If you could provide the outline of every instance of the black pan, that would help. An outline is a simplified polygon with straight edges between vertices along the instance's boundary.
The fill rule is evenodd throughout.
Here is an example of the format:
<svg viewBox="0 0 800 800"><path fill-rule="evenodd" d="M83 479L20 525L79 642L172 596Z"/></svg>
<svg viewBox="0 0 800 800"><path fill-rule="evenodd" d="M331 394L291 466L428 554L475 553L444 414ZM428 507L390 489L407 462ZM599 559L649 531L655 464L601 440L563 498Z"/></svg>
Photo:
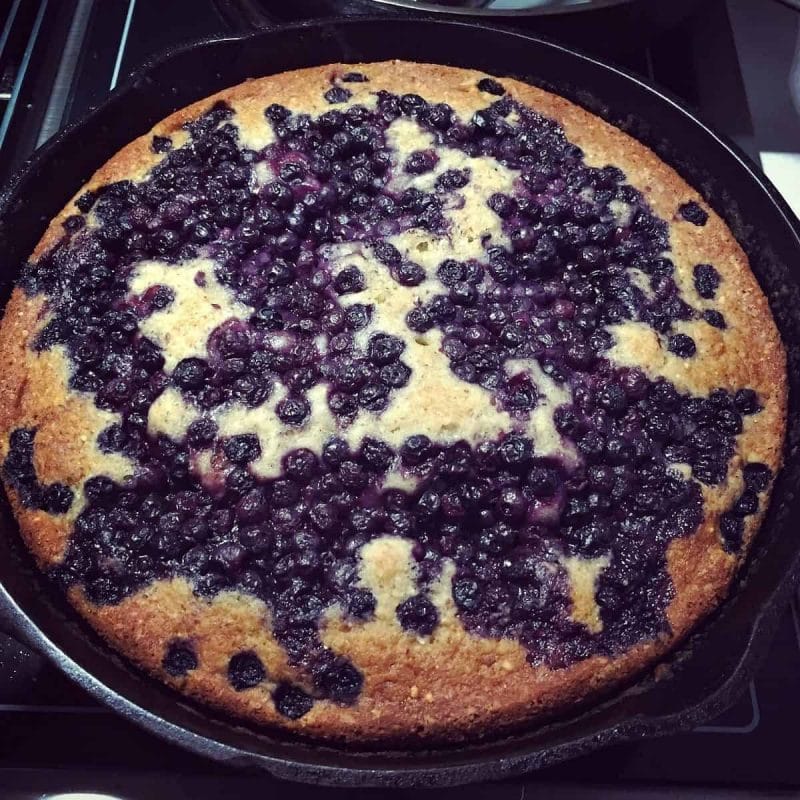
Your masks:
<svg viewBox="0 0 800 800"><path fill-rule="evenodd" d="M81 686L125 716L158 735L195 752L236 765L265 768L279 777L335 785L427 786L455 784L519 774L608 744L687 730L727 708L746 685L768 643L793 586L800 564L800 538L797 534L800 418L797 405L800 394L800 226L768 181L741 154L670 97L623 72L549 42L472 24L413 20L363 20L306 24L182 47L145 66L84 121L68 129L36 153L0 197L0 245L5 299L19 268L54 215L94 169L134 137L177 108L249 77L335 61L372 61L394 57L477 68L500 75L512 75L559 92L637 136L682 173L726 220L749 255L754 270L767 293L790 356L790 425L785 468L778 479L772 508L739 583L721 610L673 656L667 676L657 681L649 676L604 703L574 717L505 738L472 745L423 751L362 752L317 746L252 730L194 706L135 670L104 646L49 588L26 553L7 508L0 509L0 598L25 635Z"/></svg>

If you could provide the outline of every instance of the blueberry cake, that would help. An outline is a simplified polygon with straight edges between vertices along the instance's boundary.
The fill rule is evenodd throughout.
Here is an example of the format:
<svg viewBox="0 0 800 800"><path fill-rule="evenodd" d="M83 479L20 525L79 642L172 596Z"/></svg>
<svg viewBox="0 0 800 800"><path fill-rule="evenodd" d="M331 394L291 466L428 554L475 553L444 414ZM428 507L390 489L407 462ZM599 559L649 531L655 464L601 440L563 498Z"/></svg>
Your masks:
<svg viewBox="0 0 800 800"><path fill-rule="evenodd" d="M558 96L512 80L446 67L394 62L320 67L252 80L178 111L110 158L50 225L22 272L0 327L0 458L2 477L26 542L42 568L95 629L130 660L189 697L246 721L320 738L367 742L454 740L486 735L579 707L655 663L723 599L763 515L780 461L786 410L785 358L768 305L733 234L698 194L642 144Z"/></svg>

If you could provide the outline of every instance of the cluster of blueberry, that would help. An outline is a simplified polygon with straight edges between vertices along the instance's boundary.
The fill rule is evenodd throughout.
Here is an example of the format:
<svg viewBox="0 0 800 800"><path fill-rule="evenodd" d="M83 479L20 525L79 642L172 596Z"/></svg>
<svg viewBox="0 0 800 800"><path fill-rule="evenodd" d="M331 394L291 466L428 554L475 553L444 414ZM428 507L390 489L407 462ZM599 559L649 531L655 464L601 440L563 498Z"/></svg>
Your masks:
<svg viewBox="0 0 800 800"><path fill-rule="evenodd" d="M234 588L260 597L270 608L275 637L309 677L311 692L282 683L274 694L277 709L293 719L307 712L315 697L354 703L364 680L355 666L323 645L317 628L324 610L336 602L353 621L373 617L376 597L358 585L358 553L367 541L387 533L412 539L420 590L395 609L401 626L422 636L434 632L440 618L427 593L447 557L455 564L453 596L464 627L480 635L518 638L534 662L560 667L597 652L612 654L664 630L671 583L665 566L668 543L695 530L703 515L700 483L722 482L745 415L759 412L754 392L717 390L706 398L683 395L668 381L612 366L604 354L614 342L607 326L635 319L654 328L678 357L692 358L697 347L690 337L672 330L673 322L700 316L681 298L667 257L667 229L616 167L590 168L555 123L512 101L497 82L485 79L480 90L502 97L464 123L444 104L379 91L376 111L355 105L312 118L273 104L264 111L278 141L259 154L239 147L231 109L221 103L187 126L191 141L177 149L167 137L154 137L152 148L166 155L145 182L120 181L81 198L61 243L25 271L22 287L49 296L53 313L36 346L66 345L73 367L71 385L122 416L99 437L101 448L125 453L139 464L135 477L122 487L103 475L90 478L59 579L66 584L80 583L97 603L116 603L153 579L185 575L203 597ZM456 378L481 385L520 421L537 405L537 389L528 377L506 375L508 359L530 359L574 397L554 415L557 430L580 454L577 464L538 455L532 439L512 432L495 441L443 443L412 435L397 452L377 437L364 439L356 451L335 437L318 453L303 449L286 453L279 478L260 479L249 466L261 454L258 436L246 434L221 441L210 415L200 415L181 442L147 434L147 410L168 384L203 412L230 401L258 407L281 381L288 391L275 410L282 424L301 425L311 413L306 390L324 381L331 409L345 425L362 409L379 413L410 377L402 339L375 330L362 352L353 335L371 323L372 307L339 299L364 290L365 276L353 265L332 274L319 250L330 242L361 241L400 285L415 286L430 276L384 239L409 227L446 232L443 195L470 180L467 169L438 182L433 192L389 190L392 161L384 131L399 116L411 117L434 135L438 146L458 147L467 157L488 156L521 173L517 192L487 197L489 208L502 219L511 247L489 246L484 262L444 260L436 272L445 291L408 311L409 330L441 329L444 353ZM131 269L144 257L176 262L199 255L214 257L217 279L254 310L248 321L229 320L210 335L207 358L184 358L168 376L160 349L139 332L139 320L173 303L172 291L161 285L134 299L127 295ZM596 589L603 631L595 635L570 618L571 601L564 556L609 557ZM765 465L749 465L748 489L721 525L726 545L735 550L743 517L771 478ZM31 465L33 432L15 432L4 471L17 486L37 487ZM212 446L223 462L225 478L216 490L205 489L189 469L195 453ZM269 677L255 653L233 655L228 678L237 691L256 685ZM164 669L178 676L198 667L188 642L174 642L165 654ZM699 296L712 299L720 278L711 265L698 265L694 275ZM380 489L386 472L398 469L417 478L416 490ZM275 179L252 192L253 165L266 161ZM403 165L413 175L435 167L435 151ZM349 100L349 90L337 84L325 97L334 106ZM653 291L646 294L632 281L632 270L643 272ZM691 464L694 480L679 478L672 463ZM706 322L724 328L720 312L708 310ZM629 210L625 224L613 212L616 202ZM682 210L683 217L701 225L696 209ZM97 225L84 225L91 209Z"/></svg>
<svg viewBox="0 0 800 800"><path fill-rule="evenodd" d="M9 450L2 468L4 477L16 491L23 506L43 510L51 514L64 514L71 508L74 496L70 487L58 482L46 485L39 483L33 461L35 429L19 428L12 432L9 443Z"/></svg>

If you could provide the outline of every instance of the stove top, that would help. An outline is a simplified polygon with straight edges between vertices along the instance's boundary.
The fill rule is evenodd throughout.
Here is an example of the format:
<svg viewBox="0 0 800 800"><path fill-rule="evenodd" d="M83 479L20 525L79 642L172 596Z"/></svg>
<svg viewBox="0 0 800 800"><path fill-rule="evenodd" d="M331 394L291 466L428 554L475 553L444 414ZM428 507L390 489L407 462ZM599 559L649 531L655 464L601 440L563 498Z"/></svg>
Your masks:
<svg viewBox="0 0 800 800"><path fill-rule="evenodd" d="M165 48L181 42L241 30L248 26L333 14L386 13L366 0L298 0L281 4L257 0L12 0L0 27L0 183L40 144L102 100L129 71ZM240 797L287 788L304 797L379 797L387 791L350 791L287 786L263 774L243 773L193 756L157 740L93 701L24 643L10 621L0 614L0 800L49 796L67 792L94 792L132 800ZM553 35L653 80L683 98L763 165L792 203L800 178L800 118L789 86L800 96L800 70L792 71L800 28L800 15L770 0L707 0L689 13L677 14L650 37L645 29L635 40L586 33L587 26L534 18L513 21L512 27ZM752 796L774 789L800 789L796 721L800 716L800 596L786 612L774 642L748 692L722 717L687 734L617 746L515 781L438 791L439 798L521 800L541 793L549 797L714 797ZM427 793L406 791L398 796Z"/></svg>

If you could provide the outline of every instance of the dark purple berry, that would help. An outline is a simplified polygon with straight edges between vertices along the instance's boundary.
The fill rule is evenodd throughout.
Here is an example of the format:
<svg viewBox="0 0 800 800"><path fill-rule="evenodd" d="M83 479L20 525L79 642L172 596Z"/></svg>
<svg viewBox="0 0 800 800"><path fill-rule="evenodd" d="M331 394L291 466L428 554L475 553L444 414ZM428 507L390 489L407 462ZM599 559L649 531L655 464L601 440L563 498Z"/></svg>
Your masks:
<svg viewBox="0 0 800 800"><path fill-rule="evenodd" d="M708 214L700 205L693 201L691 201L680 206L678 210L682 218L696 226L704 226L708 219Z"/></svg>
<svg viewBox="0 0 800 800"><path fill-rule="evenodd" d="M267 673L261 661L252 650L235 654L230 660L228 667L228 681L237 693L255 687L267 678Z"/></svg>
<svg viewBox="0 0 800 800"><path fill-rule="evenodd" d="M438 161L438 157L434 151L430 150L421 150L413 153L409 156L404 165L404 169L407 173L416 175L425 173L431 171L435 166Z"/></svg>
<svg viewBox="0 0 800 800"><path fill-rule="evenodd" d="M738 516L746 516L754 514L758 511L759 506L758 495L753 491L747 490L737 499L731 511Z"/></svg>
<svg viewBox="0 0 800 800"><path fill-rule="evenodd" d="M425 280L426 276L425 270L417 264L408 261L404 261L394 269L393 276L397 282L404 286L417 286Z"/></svg>
<svg viewBox="0 0 800 800"><path fill-rule="evenodd" d="M361 589L351 589L346 596L346 605L347 613L352 617L359 619L368 619L373 615L376 605L376 600L373 594L369 590Z"/></svg>
<svg viewBox="0 0 800 800"><path fill-rule="evenodd" d="M310 412L310 406L307 400L304 396L294 395L289 395L278 403L276 407L276 412L279 418L284 424L291 425L299 425L303 423Z"/></svg>
<svg viewBox="0 0 800 800"><path fill-rule="evenodd" d="M338 104L346 102L352 95L352 92L343 87L335 86L325 92L324 96L327 102L331 104Z"/></svg>
<svg viewBox="0 0 800 800"><path fill-rule="evenodd" d="M439 622L439 615L437 609L429 599L423 595L417 594L402 602L396 609L397 618L404 629L423 636L432 634Z"/></svg>
<svg viewBox="0 0 800 800"><path fill-rule="evenodd" d="M152 139L151 144L151 148L154 153L161 154L169 152L173 146L172 140L168 137L155 135Z"/></svg>
<svg viewBox="0 0 800 800"><path fill-rule="evenodd" d="M280 683L274 691L272 697L276 710L283 716L291 720L295 720L299 719L309 712L313 707L314 700L311 696L298 687L287 683Z"/></svg>
<svg viewBox="0 0 800 800"><path fill-rule="evenodd" d="M705 309L702 313L703 320L710 325L715 328L722 330L726 329L727 325L724 316L718 311L711 309Z"/></svg>
<svg viewBox="0 0 800 800"><path fill-rule="evenodd" d="M369 341L368 346L368 356L371 362L377 366L381 366L389 364L397 360L405 348L405 342L400 338L386 334L379 333L372 336Z"/></svg>
<svg viewBox="0 0 800 800"><path fill-rule="evenodd" d="M208 371L206 362L198 358L189 358L179 361L172 373L172 380L179 388L189 390L201 388L204 384Z"/></svg>
<svg viewBox="0 0 800 800"><path fill-rule="evenodd" d="M481 91L493 95L500 96L505 94L505 89L499 82L492 78L481 78L477 84L477 88Z"/></svg>
<svg viewBox="0 0 800 800"><path fill-rule="evenodd" d="M364 290L366 283L362 272L356 266L348 266L341 270L335 277L333 281L333 285L337 293L341 295L360 292Z"/></svg>
<svg viewBox="0 0 800 800"><path fill-rule="evenodd" d="M720 284L721 280L720 276L716 269L710 264L696 264L693 270L694 283L696 290L700 296L705 299L713 299Z"/></svg>
<svg viewBox="0 0 800 800"><path fill-rule="evenodd" d="M198 664L198 660L193 648L189 642L184 640L175 640L169 644L162 660L162 668L170 675L174 677L184 677L188 672L197 668Z"/></svg>
<svg viewBox="0 0 800 800"><path fill-rule="evenodd" d="M469 183L470 177L468 170L451 169L445 171L438 176L436 180L436 187L445 191L450 191L464 187Z"/></svg>
<svg viewBox="0 0 800 800"><path fill-rule="evenodd" d="M261 446L257 435L253 434L242 434L231 437L224 441L223 446L223 450L226 456L232 463L239 464L245 464L255 460L261 456Z"/></svg>
<svg viewBox="0 0 800 800"><path fill-rule="evenodd" d="M678 333L669 337L668 346L669 351L682 358L689 358L694 356L696 352L696 345L693 339L689 335Z"/></svg>
<svg viewBox="0 0 800 800"><path fill-rule="evenodd" d="M772 470L766 465L759 462L752 462L745 465L743 471L745 486L750 489L756 492L762 492L766 490L772 478Z"/></svg>
<svg viewBox="0 0 800 800"><path fill-rule="evenodd" d="M750 415L756 413L761 410L761 406L759 402L757 393L753 389L745 388L737 391L734 397L734 404L738 412L745 415Z"/></svg>

